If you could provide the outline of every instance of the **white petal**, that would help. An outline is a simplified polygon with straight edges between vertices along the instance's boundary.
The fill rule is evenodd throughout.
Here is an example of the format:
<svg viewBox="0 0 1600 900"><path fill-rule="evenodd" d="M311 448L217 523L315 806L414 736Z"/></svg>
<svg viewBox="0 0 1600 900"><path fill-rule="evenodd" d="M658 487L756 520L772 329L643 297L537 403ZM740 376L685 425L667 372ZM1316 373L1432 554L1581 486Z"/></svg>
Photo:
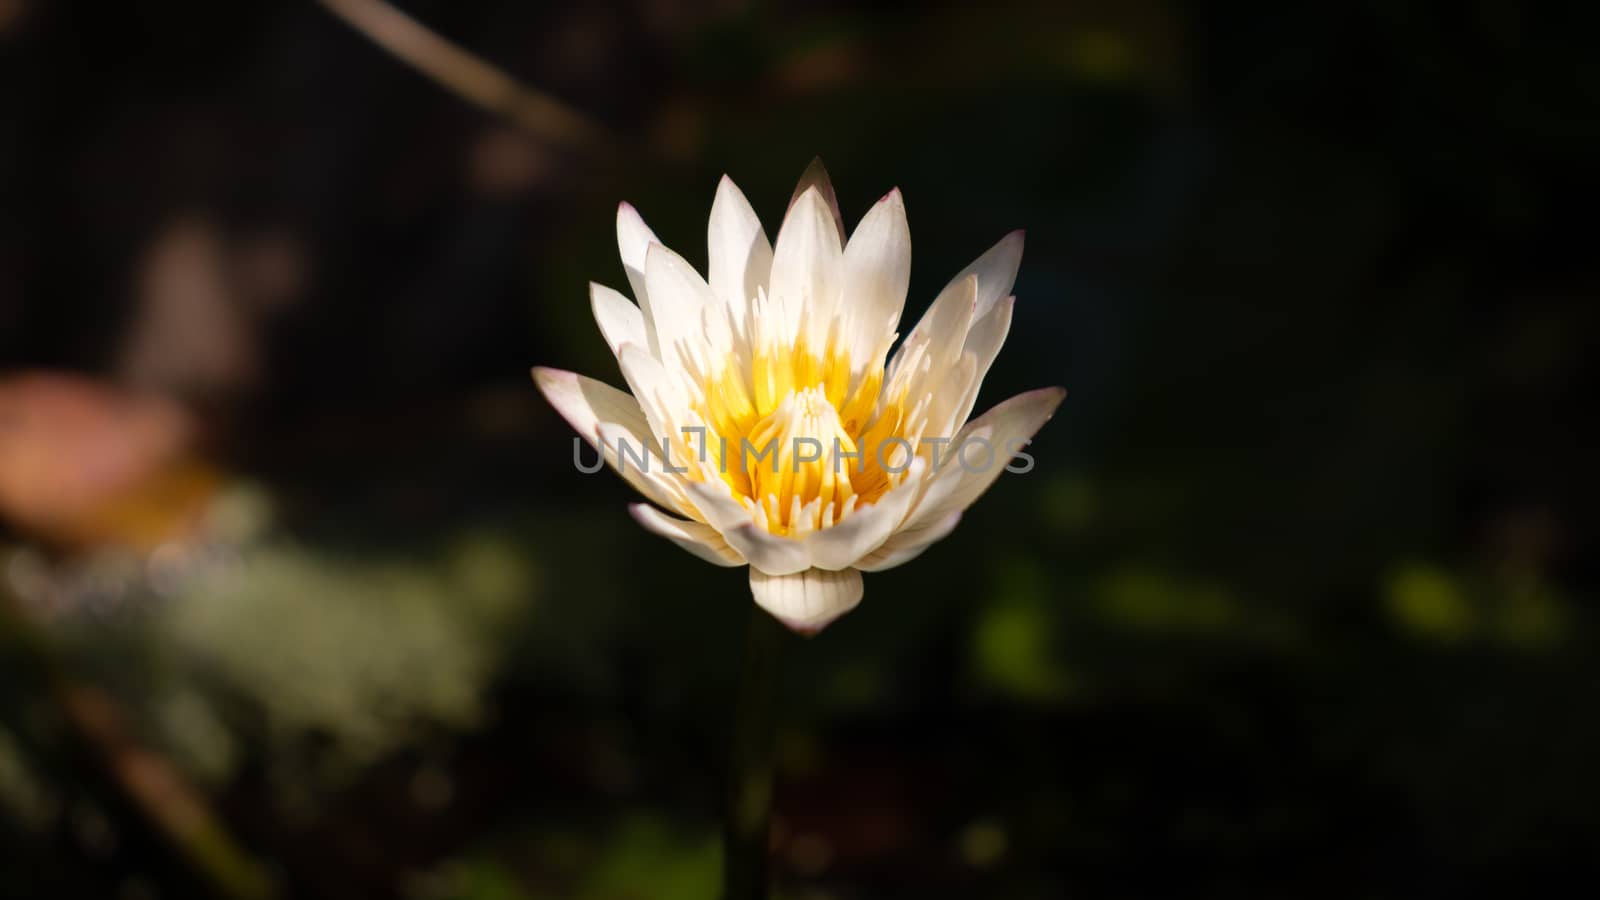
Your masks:
<svg viewBox="0 0 1600 900"><path fill-rule="evenodd" d="M889 379L912 378L911 393L916 396L928 391L941 382L948 368L958 361L973 320L978 284L976 276L969 274L945 288L899 348L890 367ZM915 372L906 368L915 363Z"/></svg>
<svg viewBox="0 0 1600 900"><path fill-rule="evenodd" d="M973 352L979 359L980 375L986 372L1001 348L1009 332L1015 300L1015 296L1007 296L992 306L988 313L975 320L968 334L964 347L967 352Z"/></svg>
<svg viewBox="0 0 1600 900"><path fill-rule="evenodd" d="M1033 390L1008 399L964 427L944 453L943 466L933 479L905 525L906 530L922 527L951 513L966 509L1003 473L1010 460L1053 414L1066 394L1061 387ZM964 458L958 449L969 439L975 441L974 446ZM979 440L987 442L993 451L992 459L984 452Z"/></svg>
<svg viewBox="0 0 1600 900"><path fill-rule="evenodd" d="M645 416L649 427L648 433L657 440L663 437L675 438L680 434L679 427L690 424L690 405L681 379L676 372L671 372L656 358L637 344L625 343L618 350L618 360L622 373Z"/></svg>
<svg viewBox="0 0 1600 900"><path fill-rule="evenodd" d="M809 549L805 540L773 534L755 524L751 513L733 496L730 488L719 477L707 480L687 483L686 492L691 502L709 525L721 533L730 546L744 557L752 567L774 575L785 575L805 570L811 566Z"/></svg>
<svg viewBox="0 0 1600 900"><path fill-rule="evenodd" d="M617 423L628 429L648 433L648 423L635 397L596 380L568 371L536 366L532 371L534 380L552 406L584 437L592 441L596 438L595 427L601 421Z"/></svg>
<svg viewBox="0 0 1600 900"><path fill-rule="evenodd" d="M724 176L719 184L710 215L708 230L708 279L711 290L729 311L729 317L735 331L742 334L751 301L767 283L773 258L773 251L760 222L745 196L728 177Z"/></svg>
<svg viewBox="0 0 1600 900"><path fill-rule="evenodd" d="M972 352L963 352L959 360L945 370L943 377L935 383L932 392L925 435L942 437L954 435L965 421L971 410L965 404L966 398L974 392L973 386L977 379L977 358Z"/></svg>
<svg viewBox="0 0 1600 900"><path fill-rule="evenodd" d="M777 238L768 291L778 322L758 322L765 336L791 345L799 340L802 322L807 326L806 336L815 350L823 345L837 305L842 261L842 251L837 231L823 199L814 187L801 195L787 215Z"/></svg>
<svg viewBox="0 0 1600 900"><path fill-rule="evenodd" d="M745 560L731 548L716 530L705 524L671 517L646 504L630 504L629 509L634 518L646 529L670 540L701 559L720 566L731 567L745 564Z"/></svg>
<svg viewBox="0 0 1600 900"><path fill-rule="evenodd" d="M905 518L922 487L922 475L928 461L919 456L913 460L903 482L890 490L875 503L855 511L842 522L812 533L806 538L811 564L819 569L838 570L850 567L884 543Z"/></svg>
<svg viewBox="0 0 1600 900"><path fill-rule="evenodd" d="M896 329L904 306L910 274L911 252L910 236L903 202L898 187L875 204L858 225L843 253L843 285L841 302L850 325L847 347L851 352L852 369L866 365L885 336Z"/></svg>
<svg viewBox="0 0 1600 900"><path fill-rule="evenodd" d="M953 531L962 517L962 511L954 511L924 526L899 532L893 535L881 546L858 562L856 568L869 572L885 571L910 561Z"/></svg>
<svg viewBox="0 0 1600 900"><path fill-rule="evenodd" d="M981 319L1003 298L1011 294L1020 265L1024 244L1024 231L1018 230L1008 234L950 281L954 284L969 275L976 275L978 279L975 319Z"/></svg>
<svg viewBox="0 0 1600 900"><path fill-rule="evenodd" d="M653 502L696 519L700 518L685 489L685 480L680 459L681 454L673 450L669 459L663 459L660 441L646 433L636 432L612 422L600 422L597 428L601 453L605 462L631 485Z"/></svg>
<svg viewBox="0 0 1600 900"><path fill-rule="evenodd" d="M708 524L725 534L752 523L751 515L733 495L727 484L720 477L686 484L686 493L697 510Z"/></svg>
<svg viewBox="0 0 1600 900"><path fill-rule="evenodd" d="M934 363L934 371L942 374L943 368L959 356L975 316L979 283L976 275L970 275L953 283L939 296L924 318L912 332L911 340L924 339L928 342Z"/></svg>
<svg viewBox="0 0 1600 900"><path fill-rule="evenodd" d="M532 371L536 383L549 402L592 447L614 447L617 440L628 440L638 450L648 445L650 428L637 400L628 394L595 380L567 371L538 367ZM667 508L685 511L685 494L664 482L661 472L642 472L638 466L620 463L614 450L601 454L634 488L651 500Z"/></svg>
<svg viewBox="0 0 1600 900"><path fill-rule="evenodd" d="M949 282L910 333L895 358L895 369L907 355L906 351L921 339L926 339L945 331L952 320L960 318L946 305L957 297L958 291L964 293L966 279L976 277L970 312L961 328L964 340L967 328L987 317L998 302L1011 293L1022 255L1024 233L1019 230L1009 234L959 273ZM944 358L945 365L959 358L957 354L951 353ZM936 368L939 361L933 360Z"/></svg>
<svg viewBox="0 0 1600 900"><path fill-rule="evenodd" d="M624 296L615 290L595 283L590 283L591 307L598 326L615 356L623 343L632 343L647 346L648 336L642 311Z"/></svg>
<svg viewBox="0 0 1600 900"><path fill-rule="evenodd" d="M814 634L860 603L863 593L861 573L853 569L835 572L812 569L786 576L770 576L752 567L750 574L751 587L756 603L792 629L803 633Z"/></svg>
<svg viewBox="0 0 1600 900"><path fill-rule="evenodd" d="M648 289L646 320L652 331L651 353L671 369L689 367L692 372L704 362L705 339L702 324L702 312L713 302L709 287L696 271L680 256L658 242L649 246L646 255L645 270Z"/></svg>
<svg viewBox="0 0 1600 900"><path fill-rule="evenodd" d="M804 540L792 537L776 535L748 521L742 525L721 532L728 544L747 559L753 570L758 570L771 575L788 575L803 571L811 567L809 548Z"/></svg>
<svg viewBox="0 0 1600 900"><path fill-rule="evenodd" d="M982 382L1008 335L1012 320L1015 296L1007 296L995 304L988 314L974 323L967 336L964 346L963 356L971 355L975 362L975 370L965 397L952 421L953 426L964 423L974 407Z"/></svg>
<svg viewBox="0 0 1600 900"><path fill-rule="evenodd" d="M620 256L636 300L642 309L646 308L645 260L648 247L659 240L632 205L624 202L618 206L617 228Z"/></svg>

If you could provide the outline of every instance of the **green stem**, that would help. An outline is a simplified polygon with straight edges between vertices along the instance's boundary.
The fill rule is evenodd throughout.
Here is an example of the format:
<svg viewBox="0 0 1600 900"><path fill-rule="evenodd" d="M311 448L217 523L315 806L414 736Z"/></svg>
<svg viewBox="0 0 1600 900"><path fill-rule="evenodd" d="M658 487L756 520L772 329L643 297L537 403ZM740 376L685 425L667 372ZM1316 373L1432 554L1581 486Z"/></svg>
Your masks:
<svg viewBox="0 0 1600 900"><path fill-rule="evenodd" d="M773 749L775 718L774 694L779 678L782 652L788 636L786 628L762 609L752 604L740 682L727 789L723 900L764 900L768 895L769 828L773 803Z"/></svg>

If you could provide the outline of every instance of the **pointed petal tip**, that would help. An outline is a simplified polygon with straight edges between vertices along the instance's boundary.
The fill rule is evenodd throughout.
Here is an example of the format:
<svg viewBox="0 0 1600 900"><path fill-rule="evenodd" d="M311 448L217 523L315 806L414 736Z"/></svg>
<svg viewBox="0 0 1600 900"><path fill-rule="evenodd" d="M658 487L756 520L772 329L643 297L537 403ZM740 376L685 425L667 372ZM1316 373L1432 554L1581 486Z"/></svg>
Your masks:
<svg viewBox="0 0 1600 900"><path fill-rule="evenodd" d="M797 183L795 191L791 199L791 204L799 198L807 188L815 187L825 194L832 196L834 192L830 177L820 157L814 157L804 170Z"/></svg>
<svg viewBox="0 0 1600 900"><path fill-rule="evenodd" d="M987 419L991 421L1020 414L1030 419L1036 419L1039 424L1028 431L1030 433L1052 418L1067 394L1067 390L1059 385L1030 390L1015 395L997 404L982 416L968 423L968 427L980 424L980 420Z"/></svg>
<svg viewBox="0 0 1600 900"><path fill-rule="evenodd" d="M599 423L589 401L583 398L583 377L574 372L542 366L533 366L531 374L537 388L546 401L564 420L583 436L592 441L596 436Z"/></svg>
<svg viewBox="0 0 1600 900"><path fill-rule="evenodd" d="M714 196L714 205L727 202L735 198L741 198L745 195L728 173L723 173L718 181Z"/></svg>
<svg viewBox="0 0 1600 900"><path fill-rule="evenodd" d="M819 186L813 184L806 186L797 193L791 206L791 210L806 201L814 202L826 208L828 202Z"/></svg>
<svg viewBox="0 0 1600 900"><path fill-rule="evenodd" d="M530 373L535 383L542 388L562 382L574 382L578 379L575 372L537 365L530 368Z"/></svg>
<svg viewBox="0 0 1600 900"><path fill-rule="evenodd" d="M1024 393L1022 396L1029 397L1037 397L1049 404L1050 410L1045 419L1051 417L1067 395L1067 388L1060 386L1052 386Z"/></svg>
<svg viewBox="0 0 1600 900"><path fill-rule="evenodd" d="M626 252L628 247L637 245L646 240L653 240L655 237L639 212L630 202L623 201L618 204L616 223L620 247Z"/></svg>
<svg viewBox="0 0 1600 900"><path fill-rule="evenodd" d="M825 209L830 213L842 247L848 238L836 194L826 169L819 156L814 158L803 173L790 200L789 211L792 212L809 189L816 189Z"/></svg>
<svg viewBox="0 0 1600 900"><path fill-rule="evenodd" d="M804 169L797 184L796 196L798 196L800 187L807 186L820 186L829 194L833 193L831 178L820 156L814 156Z"/></svg>
<svg viewBox="0 0 1600 900"><path fill-rule="evenodd" d="M996 246L1015 246L1014 252L1019 260L1025 250L1026 236L1026 228L1017 228L1005 234Z"/></svg>

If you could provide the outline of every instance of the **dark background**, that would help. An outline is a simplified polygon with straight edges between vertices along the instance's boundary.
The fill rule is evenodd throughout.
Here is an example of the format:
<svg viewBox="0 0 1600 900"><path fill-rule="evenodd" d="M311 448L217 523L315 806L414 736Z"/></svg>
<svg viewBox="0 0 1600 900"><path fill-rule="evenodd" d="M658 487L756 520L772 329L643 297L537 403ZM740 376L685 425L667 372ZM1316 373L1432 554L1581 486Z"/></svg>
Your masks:
<svg viewBox="0 0 1600 900"><path fill-rule="evenodd" d="M1001 479L952 536L911 565L867 578L866 602L815 640L792 643L783 688L775 865L785 899L1530 896L1597 873L1600 660L1594 654L1596 428L1582 364L1595 339L1600 70L1593 5L1082 3L909 11L838 4L405 2L421 21L605 128L604 138L560 144L477 108L396 60L314 3L109 3L0 0L0 885L3 897L698 898L716 895L719 778L749 596L742 572L710 568L633 525L621 480L572 470L569 431L527 381L533 363L621 379L588 314L587 281L625 288L611 217L624 198L696 265L717 177L732 175L774 233L795 178L815 154L829 165L849 224L895 184L906 196L915 248L909 318L961 267L1013 227L1029 229L1014 327L979 404L1055 383L1071 393L1034 445L1035 471Z"/></svg>

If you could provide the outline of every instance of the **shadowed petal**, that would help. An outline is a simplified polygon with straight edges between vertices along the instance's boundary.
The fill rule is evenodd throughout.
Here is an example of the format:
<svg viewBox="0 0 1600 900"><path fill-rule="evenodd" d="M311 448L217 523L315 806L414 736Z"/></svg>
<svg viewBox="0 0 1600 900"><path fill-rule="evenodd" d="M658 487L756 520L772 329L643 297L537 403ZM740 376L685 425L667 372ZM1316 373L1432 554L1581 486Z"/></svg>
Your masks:
<svg viewBox="0 0 1600 900"><path fill-rule="evenodd" d="M630 504L629 509L634 518L646 529L671 541L698 557L719 566L732 567L746 564L744 558L731 548L716 530L702 523L671 517L646 504Z"/></svg>
<svg viewBox="0 0 1600 900"><path fill-rule="evenodd" d="M809 548L803 540L791 537L777 535L748 522L722 532L729 545L743 555L749 562L752 568L773 575L788 575L803 571L811 567Z"/></svg>
<svg viewBox="0 0 1600 900"><path fill-rule="evenodd" d="M1023 253L1025 233L1021 230L1010 232L976 260L951 279L952 286L968 275L976 275L978 279L978 293L976 299L975 320L986 316L996 303L1005 297L1011 295Z"/></svg>
<svg viewBox="0 0 1600 900"><path fill-rule="evenodd" d="M966 425L952 442L940 469L932 478L922 498L905 524L906 530L922 527L953 512L964 510L995 482L1014 455L1053 415L1066 393L1061 387L1036 389L1008 399ZM961 456L960 447L969 440L975 443L987 442L993 454ZM962 465L963 457L972 460L967 466Z"/></svg>
<svg viewBox="0 0 1600 900"><path fill-rule="evenodd" d="M639 466L620 461L615 450L605 452L615 441L624 440L639 448L649 447L650 428L637 400L632 396L598 381L567 371L537 367L533 371L534 380L549 402L590 445L601 449L605 459L629 484L652 501L666 508L686 512L685 496L660 473L641 471Z"/></svg>
<svg viewBox="0 0 1600 900"><path fill-rule="evenodd" d="M688 483L686 490L688 495L707 523L725 534L753 521L751 516L734 496L726 483L719 478Z"/></svg>
<svg viewBox="0 0 1600 900"><path fill-rule="evenodd" d="M770 576L752 567L750 574L752 591L756 603L793 630L805 634L814 634L860 603L864 589L860 573L853 569L835 572L812 569L786 576Z"/></svg>
<svg viewBox="0 0 1600 900"><path fill-rule="evenodd" d="M820 158L816 157L810 162L800 178L792 195L789 207L789 211L808 190L814 188L824 203L836 230L838 242L842 247L847 237L841 212L831 180Z"/></svg>
<svg viewBox="0 0 1600 900"><path fill-rule="evenodd" d="M975 405L981 385L990 367L997 356L1009 332L1015 300L1015 296L1007 296L995 304L989 313L974 323L966 339L963 356L970 354L975 362L975 370L965 395L952 420L952 425L959 425L965 422Z"/></svg>
<svg viewBox="0 0 1600 900"><path fill-rule="evenodd" d="M1011 294L1022 255L1024 233L1019 230L1009 234L951 279L909 334L895 360L896 367L915 344L943 331L956 312L948 307L952 302L965 303L965 298L956 295L965 293L965 279L976 278L970 308L962 325L964 343L967 331L989 316L997 303ZM959 358L957 353L944 358L946 363Z"/></svg>
<svg viewBox="0 0 1600 900"><path fill-rule="evenodd" d="M856 564L856 568L868 572L884 571L910 561L953 531L962 517L962 511L954 511L927 525L898 532L890 537L884 544Z"/></svg>
<svg viewBox="0 0 1600 900"><path fill-rule="evenodd" d="M922 488L922 474L928 460L918 456L912 462L905 481L893 488L875 503L854 512L845 520L830 527L813 532L805 537L812 566L826 570L839 570L851 567L860 559L883 544L903 521Z"/></svg>
<svg viewBox="0 0 1600 900"><path fill-rule="evenodd" d="M912 396L920 396L944 379L950 366L958 362L973 321L979 285L975 276L970 274L946 287L900 347L890 365L890 380L897 377L910 378L909 386Z"/></svg>

